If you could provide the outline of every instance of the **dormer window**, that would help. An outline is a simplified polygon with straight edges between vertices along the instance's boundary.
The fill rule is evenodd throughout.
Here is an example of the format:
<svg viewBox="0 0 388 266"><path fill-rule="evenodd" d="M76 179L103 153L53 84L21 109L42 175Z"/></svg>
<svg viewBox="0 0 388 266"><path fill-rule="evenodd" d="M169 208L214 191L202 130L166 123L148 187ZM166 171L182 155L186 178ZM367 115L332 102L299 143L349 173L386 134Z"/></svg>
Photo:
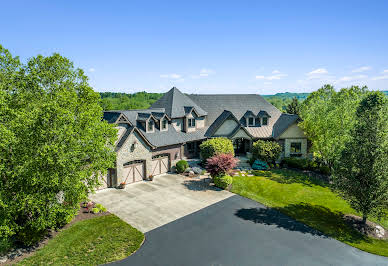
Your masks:
<svg viewBox="0 0 388 266"><path fill-rule="evenodd" d="M268 117L263 117L262 120L262 125L268 125Z"/></svg>
<svg viewBox="0 0 388 266"><path fill-rule="evenodd" d="M254 126L254 118L253 117L249 117L248 120L248 126Z"/></svg>
<svg viewBox="0 0 388 266"><path fill-rule="evenodd" d="M154 122L151 120L149 120L147 126L147 132L151 132L154 131Z"/></svg>
<svg viewBox="0 0 388 266"><path fill-rule="evenodd" d="M167 130L167 122L169 122L165 119L164 118L161 122L161 129L163 130Z"/></svg>
<svg viewBox="0 0 388 266"><path fill-rule="evenodd" d="M195 119L193 118L189 118L188 121L188 127L190 128L194 128L195 126Z"/></svg>

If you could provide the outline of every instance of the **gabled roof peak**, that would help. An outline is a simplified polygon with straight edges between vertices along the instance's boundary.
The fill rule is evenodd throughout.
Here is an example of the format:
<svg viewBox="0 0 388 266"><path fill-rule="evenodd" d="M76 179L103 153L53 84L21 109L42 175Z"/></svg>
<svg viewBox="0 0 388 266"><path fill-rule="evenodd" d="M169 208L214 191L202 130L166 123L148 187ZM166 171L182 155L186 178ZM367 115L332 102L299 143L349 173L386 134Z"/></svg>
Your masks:
<svg viewBox="0 0 388 266"><path fill-rule="evenodd" d="M150 108L164 108L167 115L171 118L176 118L185 116L188 109L187 107L193 107L200 117L208 114L205 111L186 95L179 90L175 86L166 93L157 101L153 104L152 104Z"/></svg>

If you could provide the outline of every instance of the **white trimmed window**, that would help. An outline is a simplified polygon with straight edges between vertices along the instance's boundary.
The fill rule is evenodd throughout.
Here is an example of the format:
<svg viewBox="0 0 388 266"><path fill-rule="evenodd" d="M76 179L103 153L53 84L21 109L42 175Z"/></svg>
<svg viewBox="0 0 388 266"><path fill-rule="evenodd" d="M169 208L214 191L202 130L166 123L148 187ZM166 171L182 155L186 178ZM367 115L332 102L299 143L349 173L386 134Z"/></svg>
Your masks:
<svg viewBox="0 0 388 266"><path fill-rule="evenodd" d="M154 122L151 120L149 120L147 126L147 132L151 132L154 131Z"/></svg>
<svg viewBox="0 0 388 266"><path fill-rule="evenodd" d="M194 128L195 126L195 119L193 118L189 118L188 121L188 127L190 128Z"/></svg>
<svg viewBox="0 0 388 266"><path fill-rule="evenodd" d="M167 125L168 121L165 119L164 118L161 122L161 129L163 130L167 130Z"/></svg>
<svg viewBox="0 0 388 266"><path fill-rule="evenodd" d="M268 125L268 117L263 117L262 120L262 125Z"/></svg>
<svg viewBox="0 0 388 266"><path fill-rule="evenodd" d="M248 120L248 126L254 126L254 119L255 121L254 117L249 117Z"/></svg>

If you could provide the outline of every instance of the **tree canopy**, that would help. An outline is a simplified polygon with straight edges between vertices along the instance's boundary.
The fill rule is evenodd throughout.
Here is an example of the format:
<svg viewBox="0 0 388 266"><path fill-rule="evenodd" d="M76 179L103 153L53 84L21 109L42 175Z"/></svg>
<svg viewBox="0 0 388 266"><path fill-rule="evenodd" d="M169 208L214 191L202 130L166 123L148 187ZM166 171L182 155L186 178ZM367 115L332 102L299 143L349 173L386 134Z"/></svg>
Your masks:
<svg viewBox="0 0 388 266"><path fill-rule="evenodd" d="M342 196L349 201L352 207L363 214L363 220L365 224L368 215L373 214L380 216L387 213L388 201L388 162L388 103L387 98L380 92L371 92L360 103L357 108L356 115L356 122L354 127L351 131L349 140L346 142L345 147L337 161L334 168L334 185L340 191Z"/></svg>
<svg viewBox="0 0 388 266"><path fill-rule="evenodd" d="M344 88L337 92L334 89L331 85L326 85L318 90L310 94L301 106L300 115L303 121L299 124L306 134L312 143L312 150L317 157L321 159L331 168L336 161L350 138L350 131L353 127L356 120L356 110L358 105L367 92L367 87L362 88L355 86L348 88Z"/></svg>
<svg viewBox="0 0 388 266"><path fill-rule="evenodd" d="M100 97L88 84L88 79L82 70L74 68L73 63L58 54L46 57L40 55L31 58L23 65L17 57L12 56L9 51L0 46L0 135L1 139L0 148L0 237L5 238L11 237L26 244L31 244L37 241L48 228L56 227L68 222L78 210L80 201L85 200L90 192L98 186L98 175L114 165L115 155L112 146L116 138L116 130L102 119L102 109L99 103Z"/></svg>

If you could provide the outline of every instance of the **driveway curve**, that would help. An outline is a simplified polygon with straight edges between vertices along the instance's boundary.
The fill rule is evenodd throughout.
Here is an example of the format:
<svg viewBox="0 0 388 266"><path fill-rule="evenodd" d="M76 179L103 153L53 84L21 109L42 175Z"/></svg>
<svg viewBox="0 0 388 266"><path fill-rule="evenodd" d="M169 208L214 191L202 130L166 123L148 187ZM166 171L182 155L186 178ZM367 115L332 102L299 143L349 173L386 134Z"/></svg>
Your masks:
<svg viewBox="0 0 388 266"><path fill-rule="evenodd" d="M319 232L285 215L249 199L234 195L205 208L146 233L146 240L142 247L133 255L121 261L112 264L117 265L183 265L187 266L210 265L343 265L388 265L388 259L361 251L331 238L325 236Z"/></svg>

